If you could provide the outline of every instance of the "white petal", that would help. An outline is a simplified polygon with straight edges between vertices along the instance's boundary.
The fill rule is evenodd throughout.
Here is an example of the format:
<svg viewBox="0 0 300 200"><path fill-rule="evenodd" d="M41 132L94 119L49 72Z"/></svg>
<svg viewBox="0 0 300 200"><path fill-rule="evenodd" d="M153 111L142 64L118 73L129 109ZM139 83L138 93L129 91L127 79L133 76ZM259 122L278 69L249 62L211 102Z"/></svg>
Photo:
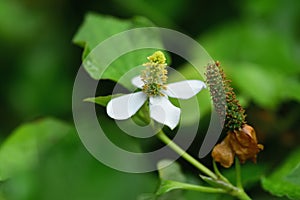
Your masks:
<svg viewBox="0 0 300 200"><path fill-rule="evenodd" d="M163 97L160 96L156 97L150 97L150 117L156 121L162 124L164 124L168 126L172 129L173 129L178 125L180 117L180 109L176 107L169 101L167 97Z"/></svg>
<svg viewBox="0 0 300 200"><path fill-rule="evenodd" d="M142 88L142 87L144 84L144 82L142 81L140 76L137 76L135 77L131 80L132 84L138 88Z"/></svg>
<svg viewBox="0 0 300 200"><path fill-rule="evenodd" d="M107 113L110 117L118 120L122 120L130 118L133 115L139 110L146 100L147 99L147 95L142 92L137 92L130 94L124 95L120 97L115 98L110 101L107 106Z"/></svg>
<svg viewBox="0 0 300 200"><path fill-rule="evenodd" d="M184 99L188 99L194 96L204 88L206 88L206 87L205 83L199 80L185 80L187 81L183 81L172 83L167 85L167 90L166 90L162 92L169 96L175 98Z"/></svg>

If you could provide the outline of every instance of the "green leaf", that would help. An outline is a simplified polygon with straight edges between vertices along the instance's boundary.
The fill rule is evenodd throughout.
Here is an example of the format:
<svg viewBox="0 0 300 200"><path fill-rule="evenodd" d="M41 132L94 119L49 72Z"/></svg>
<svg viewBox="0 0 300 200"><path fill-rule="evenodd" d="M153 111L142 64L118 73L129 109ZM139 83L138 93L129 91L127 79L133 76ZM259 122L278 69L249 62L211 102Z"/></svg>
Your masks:
<svg viewBox="0 0 300 200"><path fill-rule="evenodd" d="M177 181L184 182L186 179L180 168L180 165L177 163L173 161L165 159L166 160L161 160L157 165L159 173L159 176L161 180L172 180ZM173 164L170 164L171 163ZM165 167L166 166L168 167Z"/></svg>
<svg viewBox="0 0 300 200"><path fill-rule="evenodd" d="M107 166L106 166L92 156L87 150L78 137L74 127L69 134L45 152L40 155L40 161L36 167L30 170L15 176L3 184L3 189L8 200L27 200L35 199L44 200L48 199L63 200L71 199L74 200L109 200L126 199L135 200L140 193L153 191L157 182L152 173L134 174L122 172ZM123 142L123 146L132 145L131 141L118 138ZM114 128L108 121L103 122L109 127ZM119 159L113 157L111 159Z"/></svg>
<svg viewBox="0 0 300 200"><path fill-rule="evenodd" d="M241 96L249 102L253 100L256 104L265 108L275 109L278 104L288 100L299 100L300 96L298 90L300 86L300 82L298 77L300 68L293 56L292 48L288 45L289 43L282 33L278 32L277 29L273 30L265 24L255 23L249 26L249 23L229 23L225 25L207 33L199 39L206 49L215 59L220 61L226 73L228 78L232 79L232 85ZM287 84L289 87L288 91L286 88Z"/></svg>
<svg viewBox="0 0 300 200"><path fill-rule="evenodd" d="M69 132L71 128L67 125L59 121L54 119L48 118L23 125L18 128L12 133L8 139L4 141L0 148L0 180L2 181L13 176L14 175L29 169L38 163L39 154L54 145L63 137Z"/></svg>
<svg viewBox="0 0 300 200"><path fill-rule="evenodd" d="M113 98L114 98L124 95L122 94L113 94L115 95L102 96L96 97L92 97L84 99L85 102L90 102L98 104L102 106L106 107L109 101Z"/></svg>
<svg viewBox="0 0 300 200"><path fill-rule="evenodd" d="M179 200L183 200L185 199L182 192L182 191L175 190L177 191L171 191L175 189L180 189L180 187L176 185L178 184L173 184L173 181L178 181L183 182L187 180L182 172L179 164L173 161L166 159L160 161L157 165L158 170L161 181L159 188L158 188L156 193L157 197L158 200L172 200L174 199Z"/></svg>
<svg viewBox="0 0 300 200"><path fill-rule="evenodd" d="M283 98L286 98L281 94L284 90L281 83L285 81L285 77L280 74L269 71L260 67L260 66L253 63L238 63L236 62L232 64L240 67L236 71L236 67L227 67L226 72L232 79L232 84L236 86L236 90L244 96L244 97L253 99L255 103L264 107L274 108L281 102ZM251 83L251 87L249 87L249 83Z"/></svg>
<svg viewBox="0 0 300 200"><path fill-rule="evenodd" d="M99 122L101 127L106 134L107 132L107 136L111 142L112 142L118 147L131 152L135 152L142 153L141 145L140 141L126 133L127 132L123 130L118 126L116 125L115 121L109 118L102 114L103 115L99 115ZM125 126L130 129L132 125L133 124L129 122L131 121L124 121L123 127L124 126L125 128Z"/></svg>
<svg viewBox="0 0 300 200"><path fill-rule="evenodd" d="M263 178L262 181L262 185L264 189L277 196L286 196L291 199L300 199L300 149L297 149L285 160L281 166L277 169L268 177Z"/></svg>
<svg viewBox="0 0 300 200"><path fill-rule="evenodd" d="M264 24L256 23L250 24L246 22L240 23L229 23L219 27L201 36L199 40L211 54L215 58L223 63L223 61L237 62L247 62L258 65L263 69L280 72L285 75L286 74L292 75L299 72L299 68L295 60L291 59L291 50L287 43L286 38L280 33L271 29ZM227 66L236 68L238 70L240 66Z"/></svg>
<svg viewBox="0 0 300 200"><path fill-rule="evenodd" d="M84 48L83 59L83 63L84 67L91 77L97 80L102 79L109 79L120 83L129 89L132 88L130 80L135 76L139 75L140 70L130 71L132 69L142 65L143 63L147 62L147 56L154 54L152 53L158 49L149 49L149 46L154 46L161 49L163 46L158 33L154 30L142 31L134 31L134 35L125 33L124 31L140 27L148 27L154 25L146 19L141 17L137 17L130 20L121 20L116 18L89 13L85 18L84 22L75 36L73 41ZM101 46L98 48L94 48L101 43L103 46L105 40L106 47ZM119 33L123 36L112 37ZM126 73L130 73L125 78L123 77ZM139 51L141 44L144 48ZM118 80L122 77L122 80Z"/></svg>
<svg viewBox="0 0 300 200"><path fill-rule="evenodd" d="M84 22L81 26L76 34L73 39L74 43L84 48L85 54L82 55L85 59L89 52L94 49L97 45L106 39L114 35L127 30L139 27L150 26L155 25L144 17L136 17L130 20L125 20L114 18L116 17L102 15L93 13L88 13L85 17Z"/></svg>

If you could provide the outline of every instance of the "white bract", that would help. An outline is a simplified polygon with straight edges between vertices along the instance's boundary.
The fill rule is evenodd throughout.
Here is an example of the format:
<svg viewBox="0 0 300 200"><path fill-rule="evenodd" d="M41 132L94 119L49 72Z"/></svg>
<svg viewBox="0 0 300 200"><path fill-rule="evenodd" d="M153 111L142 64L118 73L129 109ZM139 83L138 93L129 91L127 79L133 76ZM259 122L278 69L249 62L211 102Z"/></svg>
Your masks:
<svg viewBox="0 0 300 200"><path fill-rule="evenodd" d="M189 80L177 82L166 85L167 74L164 54L162 52L158 51L148 58L150 62L143 64L146 68L141 75L134 78L131 81L133 85L143 90L141 91L125 95L112 99L107 106L107 112L110 117L119 120L124 120L129 118L135 114L140 109L147 99L149 99L149 106L150 116L152 119L173 129L178 125L180 118L180 108L176 107L169 101L168 97L183 99L188 99L194 96L204 88L207 88L203 81L195 80Z"/></svg>

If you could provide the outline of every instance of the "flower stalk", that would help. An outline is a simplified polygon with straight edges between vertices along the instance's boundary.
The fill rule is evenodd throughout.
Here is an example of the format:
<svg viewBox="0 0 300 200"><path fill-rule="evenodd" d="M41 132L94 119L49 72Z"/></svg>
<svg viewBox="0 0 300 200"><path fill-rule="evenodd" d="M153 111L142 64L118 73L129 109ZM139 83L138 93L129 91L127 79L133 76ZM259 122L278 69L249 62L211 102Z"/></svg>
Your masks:
<svg viewBox="0 0 300 200"><path fill-rule="evenodd" d="M202 192L215 193L226 193L235 197L241 200L251 200L251 199L245 192L242 187L242 185L236 186L232 185L217 169L217 172L215 173L201 163L189 154L175 143L162 131L162 130L157 133L157 137L183 158L195 167L202 173L208 176L208 177L200 175L203 179L211 185L214 187L201 187L195 185L187 184L185 188L187 190L197 190ZM181 184L185 184L187 183L183 183Z"/></svg>
<svg viewBox="0 0 300 200"><path fill-rule="evenodd" d="M235 164L236 176L236 184L238 188L243 189L242 185L241 174L240 163L238 158L236 156L235 160Z"/></svg>
<svg viewBox="0 0 300 200"><path fill-rule="evenodd" d="M198 161L190 155L184 150L175 143L174 143L162 130L157 133L157 137L163 142L167 145L173 150L190 163L195 167L201 171L201 172L214 179L217 179L217 176L213 172Z"/></svg>

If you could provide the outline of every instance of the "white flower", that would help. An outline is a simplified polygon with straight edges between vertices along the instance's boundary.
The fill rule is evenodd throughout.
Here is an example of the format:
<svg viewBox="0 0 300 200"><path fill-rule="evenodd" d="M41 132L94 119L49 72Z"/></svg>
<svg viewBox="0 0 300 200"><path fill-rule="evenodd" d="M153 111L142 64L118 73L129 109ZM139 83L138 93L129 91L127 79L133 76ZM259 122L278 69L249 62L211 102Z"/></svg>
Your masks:
<svg viewBox="0 0 300 200"><path fill-rule="evenodd" d="M148 68L142 72L142 75L133 78L131 82L135 86L142 89L142 91L125 95L112 99L107 106L107 112L110 117L119 120L124 120L129 118L135 114L142 106L149 97L149 106L150 116L152 119L173 129L178 125L180 118L180 109L172 104L168 99L168 97L183 99L188 99L194 96L206 86L203 81L195 80L190 80L182 81L165 85L166 79L165 60L164 55L160 52L156 52L148 58L151 62L143 64Z"/></svg>

